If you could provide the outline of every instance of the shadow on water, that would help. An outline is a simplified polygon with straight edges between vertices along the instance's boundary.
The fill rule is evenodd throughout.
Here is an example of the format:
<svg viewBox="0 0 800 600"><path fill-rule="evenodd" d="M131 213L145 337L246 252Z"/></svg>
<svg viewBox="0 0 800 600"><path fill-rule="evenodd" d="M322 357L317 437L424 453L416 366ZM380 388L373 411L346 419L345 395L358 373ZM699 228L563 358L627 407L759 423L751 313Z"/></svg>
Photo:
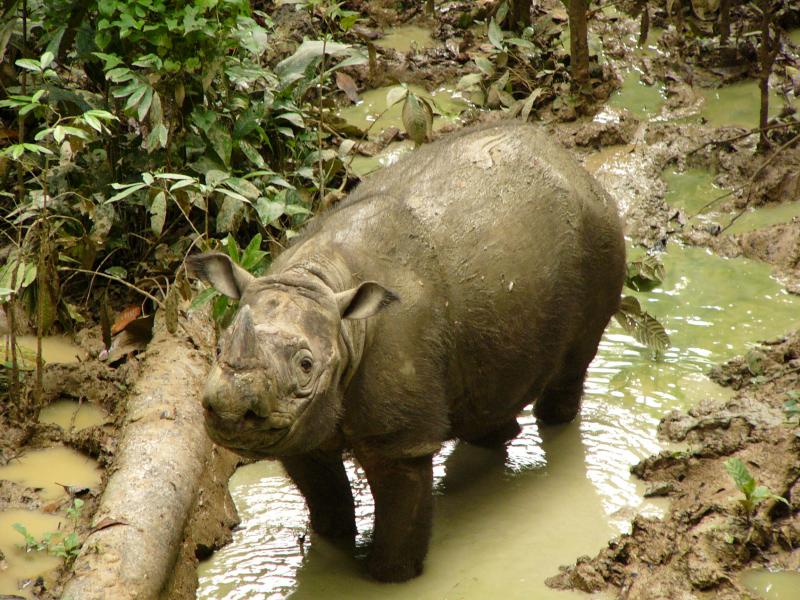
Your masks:
<svg viewBox="0 0 800 600"><path fill-rule="evenodd" d="M367 579L360 564L343 551L315 539L296 575L296 586L288 597L297 600L324 598L488 598L501 591L504 598L558 597L567 599L582 597L576 594L555 592L544 587L543 580L556 572L559 564L568 562L574 552L583 553L596 551L609 532L605 526L586 528L586 521L602 524L605 519L594 488L574 465L587 459L579 422L567 425L543 428L537 433L535 424L527 425L524 437L538 440L532 454L547 457L535 467L518 473L509 467L509 456L504 449L484 449L461 443L451 445L442 466L446 474L438 480L432 545L423 576L401 585L378 584ZM552 529L555 522L558 528L558 534ZM564 544L566 539L579 541Z"/></svg>

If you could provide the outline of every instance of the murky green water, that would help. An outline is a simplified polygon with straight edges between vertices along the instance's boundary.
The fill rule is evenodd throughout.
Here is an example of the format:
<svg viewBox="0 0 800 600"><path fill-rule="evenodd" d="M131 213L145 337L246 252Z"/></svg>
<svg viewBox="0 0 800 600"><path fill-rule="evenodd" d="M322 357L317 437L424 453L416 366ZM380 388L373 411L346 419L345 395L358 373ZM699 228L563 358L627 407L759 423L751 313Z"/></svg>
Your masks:
<svg viewBox="0 0 800 600"><path fill-rule="evenodd" d="M658 116L664 104L666 98L664 88L662 84L647 85L641 81L641 73L635 69L630 69L625 73L623 83L620 89L616 90L609 99L608 105L614 108L623 108L628 110L639 119L645 120Z"/></svg>
<svg viewBox="0 0 800 600"><path fill-rule="evenodd" d="M786 571L775 572L759 569L744 573L742 579L748 588L765 600L795 600L800 597L800 572Z"/></svg>
<svg viewBox="0 0 800 600"><path fill-rule="evenodd" d="M369 130L369 136L373 138L379 135L384 128L393 127L403 130L402 115L402 100L387 108L387 95L400 86L388 86L364 92L359 103L341 110L339 115L349 123L363 130ZM461 112L472 104L453 86L442 86L429 93L422 86L411 85L407 87L414 93L428 100L436 113L433 122L434 130L457 120ZM414 149L414 144L410 139L391 143L378 154L372 157L357 155L352 158L350 166L355 174L362 177L380 168L395 163L401 156Z"/></svg>
<svg viewBox="0 0 800 600"><path fill-rule="evenodd" d="M387 96L389 92L400 86L387 86L364 92L361 96L361 101L356 105L350 106L340 111L339 115L350 124L363 129L371 127L369 135L378 135L383 128L392 127L403 128L401 115L403 102L398 102L387 108ZM448 121L454 121L463 110L469 106L469 102L457 91L452 86L442 86L431 92L426 91L423 87L409 84L408 88L415 94L428 100L436 113L434 120L434 129Z"/></svg>
<svg viewBox="0 0 800 600"><path fill-rule="evenodd" d="M700 168L690 168L680 172L674 169L667 169L661 174L668 187L664 198L671 206L683 210L687 217L697 216L699 222L714 222L724 227L730 223L734 215L729 213L720 213L716 210L720 204L731 200L730 196L720 200L727 190L713 184L713 176L708 170ZM742 233L781 223L785 223L800 215L800 202L786 202L753 208L749 208L724 231L730 234ZM697 213L711 203L701 214Z"/></svg>
<svg viewBox="0 0 800 600"><path fill-rule="evenodd" d="M406 25L391 29L389 33L383 37L375 41L376 45L384 47L391 48L404 53L414 48L418 50L422 50L435 47L440 44L433 39L430 29L412 25Z"/></svg>
<svg viewBox="0 0 800 600"><path fill-rule="evenodd" d="M524 433L510 444L506 456L460 444L449 444L438 456L436 472L438 494L431 550L423 577L402 586L381 586L366 579L353 559L316 540L302 552L297 539L305 533L307 519L303 500L275 463L263 462L238 470L230 486L243 518L243 528L234 533L234 542L200 567L201 588L198 597L219 599L348 597L353 598L521 598L571 597L545 588L543 580L580 554L594 554L610 536L623 531L634 512L659 514L660 506L643 501L628 467L660 448L654 437L658 420L671 409L685 409L706 396L725 397L729 392L712 384L704 375L711 365L745 350L752 341L780 335L800 322L800 298L785 294L763 263L719 258L702 249L672 246L663 258L668 274L661 288L640 297L645 307L665 324L675 345L657 362L614 323L605 335L587 381L585 401L580 419L567 427L539 429L531 416L523 416ZM371 527L371 500L365 483L349 465L357 493L359 531L365 535Z"/></svg>
<svg viewBox="0 0 800 600"><path fill-rule="evenodd" d="M705 101L700 113L706 120L708 125L715 127L733 126L745 128L755 128L759 126L760 94L758 83L754 80L746 80L714 89L705 89L701 91ZM778 114L783 106L783 99L772 89L769 95L769 114L770 118Z"/></svg>

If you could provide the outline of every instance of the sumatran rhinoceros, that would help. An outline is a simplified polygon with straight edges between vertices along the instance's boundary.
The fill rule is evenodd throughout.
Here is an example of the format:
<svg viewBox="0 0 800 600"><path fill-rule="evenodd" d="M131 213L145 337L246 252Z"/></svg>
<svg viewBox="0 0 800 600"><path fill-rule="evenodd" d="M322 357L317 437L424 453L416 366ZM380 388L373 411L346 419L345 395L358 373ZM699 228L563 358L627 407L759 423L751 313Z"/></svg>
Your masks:
<svg viewBox="0 0 800 600"><path fill-rule="evenodd" d="M220 340L218 358L210 373L203 398L208 433L214 441L246 457L277 457L307 500L313 530L326 537L352 540L355 533L353 497L342 461L342 452L350 449L365 471L375 502L374 538L367 564L368 572L380 581L403 581L420 574L427 550L432 520L432 458L445 440L455 438L480 445L499 445L520 433L515 416L530 402L540 423L571 421L579 409L584 377L604 329L619 303L625 268L623 235L615 203L565 151L536 127L517 122L506 122L449 135L368 178L342 203L312 220L262 277L255 278L220 253L203 254L189 259L189 270L241 304L237 316Z"/></svg>

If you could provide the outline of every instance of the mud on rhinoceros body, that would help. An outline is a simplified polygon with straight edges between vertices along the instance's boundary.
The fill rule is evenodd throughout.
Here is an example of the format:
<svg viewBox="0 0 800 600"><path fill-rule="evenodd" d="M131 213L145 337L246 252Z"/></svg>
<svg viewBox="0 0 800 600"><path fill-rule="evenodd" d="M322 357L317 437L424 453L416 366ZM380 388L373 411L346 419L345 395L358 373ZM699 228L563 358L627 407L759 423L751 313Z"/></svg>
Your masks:
<svg viewBox="0 0 800 600"><path fill-rule="evenodd" d="M374 540L366 568L381 581L402 581L420 574L427 549L432 519L432 456L448 438L486 445L505 443L519 432L515 416L530 402L540 422L569 422L578 412L585 374L606 324L618 306L625 268L623 235L615 203L571 157L535 127L513 121L461 132L426 146L368 179L335 209L316 217L261 278L254 278L220 253L200 255L189 259L190 270L242 305L239 313L221 339L218 359L209 377L203 399L208 433L215 441L248 457L278 457L307 501L313 530L324 536L352 541L356 531L352 496L341 453L350 449L364 468L375 502Z"/></svg>

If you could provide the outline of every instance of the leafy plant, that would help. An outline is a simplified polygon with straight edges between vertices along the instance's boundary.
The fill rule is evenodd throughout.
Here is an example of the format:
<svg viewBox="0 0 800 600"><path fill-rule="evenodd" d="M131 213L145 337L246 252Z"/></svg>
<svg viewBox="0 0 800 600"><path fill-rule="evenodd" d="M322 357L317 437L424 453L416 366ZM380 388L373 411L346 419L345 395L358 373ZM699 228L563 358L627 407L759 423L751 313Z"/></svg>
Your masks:
<svg viewBox="0 0 800 600"><path fill-rule="evenodd" d="M800 421L800 390L791 390L785 393L789 399L784 402L784 411L788 420L791 421Z"/></svg>
<svg viewBox="0 0 800 600"><path fill-rule="evenodd" d="M240 251L234 238L229 235L221 242L227 253L233 261L254 275L260 275L266 267L268 253L260 249L262 240L261 235L257 234L251 240L245 249ZM211 302L212 306L212 317L219 326L226 326L235 312L238 303L223 295L211 286L196 296L189 309L196 310Z"/></svg>
<svg viewBox="0 0 800 600"><path fill-rule="evenodd" d="M80 551L81 546L76 527L81 515L84 504L83 500L75 498L72 505L66 511L67 517L72 523L71 531L67 533L61 531L53 532L47 532L38 540L29 532L25 526L19 523L15 523L11 526L25 538L24 548L28 552L38 552L45 551L68 562L72 562L77 556Z"/></svg>
<svg viewBox="0 0 800 600"><path fill-rule="evenodd" d="M768 487L761 485L757 485L757 483L743 462L738 457L732 457L725 461L724 465L726 470L733 480L737 488L743 495L740 502L747 515L752 515L759 504L766 500L773 500L782 502L788 506L790 505L786 499L771 492Z"/></svg>
<svg viewBox="0 0 800 600"><path fill-rule="evenodd" d="M663 282L665 274L665 270L663 265L655 255L646 255L645 257L631 261L627 265L627 272L625 282L626 286L636 291L643 292L651 291Z"/></svg>
<svg viewBox="0 0 800 600"><path fill-rule="evenodd" d="M618 310L614 317L627 333L633 336L636 340L649 348L658 356L669 348L671 344L669 337L663 325L654 317L644 310L636 297L632 296L623 296ZM627 266L625 285L637 292L651 291L661 284L665 273L663 265L654 255L648 255L643 258L630 261Z"/></svg>

